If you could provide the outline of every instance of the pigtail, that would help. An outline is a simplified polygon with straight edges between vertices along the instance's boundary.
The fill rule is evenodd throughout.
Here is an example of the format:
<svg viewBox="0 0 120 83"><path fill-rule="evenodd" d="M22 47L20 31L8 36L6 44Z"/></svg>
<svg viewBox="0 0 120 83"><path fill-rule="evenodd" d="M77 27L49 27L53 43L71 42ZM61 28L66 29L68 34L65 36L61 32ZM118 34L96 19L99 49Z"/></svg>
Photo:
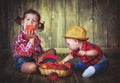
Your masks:
<svg viewBox="0 0 120 83"><path fill-rule="evenodd" d="M21 25L21 23L22 19L19 15L15 20L16 23L20 25Z"/></svg>
<svg viewBox="0 0 120 83"><path fill-rule="evenodd" d="M44 30L44 27L45 21L41 22L40 23L40 27L39 25L38 29L40 32Z"/></svg>

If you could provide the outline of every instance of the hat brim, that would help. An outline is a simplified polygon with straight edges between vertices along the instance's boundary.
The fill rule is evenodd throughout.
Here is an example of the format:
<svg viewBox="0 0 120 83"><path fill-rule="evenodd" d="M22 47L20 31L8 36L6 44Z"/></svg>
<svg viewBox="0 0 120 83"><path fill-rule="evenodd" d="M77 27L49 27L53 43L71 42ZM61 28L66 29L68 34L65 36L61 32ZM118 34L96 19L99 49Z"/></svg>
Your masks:
<svg viewBox="0 0 120 83"><path fill-rule="evenodd" d="M82 38L72 37L64 36L64 38L70 38L83 40L88 40L90 38Z"/></svg>

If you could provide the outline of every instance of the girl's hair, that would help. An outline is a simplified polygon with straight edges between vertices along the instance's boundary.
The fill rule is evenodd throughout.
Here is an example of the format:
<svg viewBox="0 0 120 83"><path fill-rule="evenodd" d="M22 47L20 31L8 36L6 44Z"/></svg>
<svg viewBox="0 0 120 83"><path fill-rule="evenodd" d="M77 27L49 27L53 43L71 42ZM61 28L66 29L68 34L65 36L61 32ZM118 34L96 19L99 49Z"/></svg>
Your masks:
<svg viewBox="0 0 120 83"><path fill-rule="evenodd" d="M32 9L28 9L30 10L25 11L23 15L23 17L18 16L15 20L16 23L20 25L21 25L21 21L25 18L25 15L30 13L35 14L38 18L38 23L42 24L41 25L41 26L37 28L40 29L41 32L44 28L44 23L46 22L40 22L41 18L40 14L36 11Z"/></svg>

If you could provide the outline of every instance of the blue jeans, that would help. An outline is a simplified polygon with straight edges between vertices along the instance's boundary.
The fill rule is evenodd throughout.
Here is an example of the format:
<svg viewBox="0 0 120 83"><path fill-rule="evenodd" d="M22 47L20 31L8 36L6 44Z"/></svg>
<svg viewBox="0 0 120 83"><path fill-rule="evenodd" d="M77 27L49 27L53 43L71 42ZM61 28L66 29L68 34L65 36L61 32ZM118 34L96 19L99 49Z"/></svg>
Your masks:
<svg viewBox="0 0 120 83"><path fill-rule="evenodd" d="M95 69L95 74L105 71L108 67L109 65L108 61L103 55L103 57L97 64L93 65L92 65ZM83 70L83 71L90 66L85 65L82 61L79 62L77 62L73 63L74 67L73 65L73 70L77 71L78 70Z"/></svg>
<svg viewBox="0 0 120 83"><path fill-rule="evenodd" d="M22 64L26 62L36 62L34 61L36 60L31 57L21 57L17 58L13 58L13 60L15 67L17 71L21 71Z"/></svg>
<svg viewBox="0 0 120 83"><path fill-rule="evenodd" d="M36 62L34 58L30 57L20 57L18 58L13 58L13 60L15 67L17 71L21 71L22 64L26 62ZM50 61L51 62L55 62L56 60L49 58L45 60L42 62L46 62L45 63Z"/></svg>

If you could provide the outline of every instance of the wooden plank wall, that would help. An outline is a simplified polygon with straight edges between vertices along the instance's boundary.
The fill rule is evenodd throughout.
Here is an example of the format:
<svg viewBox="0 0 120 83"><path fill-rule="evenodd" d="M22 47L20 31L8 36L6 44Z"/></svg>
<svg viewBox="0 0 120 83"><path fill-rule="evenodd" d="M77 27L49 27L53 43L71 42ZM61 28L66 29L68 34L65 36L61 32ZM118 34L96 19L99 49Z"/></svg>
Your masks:
<svg viewBox="0 0 120 83"><path fill-rule="evenodd" d="M8 43L9 40L8 31L8 9L7 0L6 2L2 0L0 2L0 49L3 48L4 49L8 47L9 45L8 46L9 41Z"/></svg>
<svg viewBox="0 0 120 83"><path fill-rule="evenodd" d="M7 44L10 45L11 45L13 39L18 33L20 29L20 26L15 23L14 20L18 15L22 15L24 10L26 10L30 8L32 8L36 10L40 13L42 18L43 19L40 19L45 21L45 27L44 31L40 32L38 30L37 33L39 37L42 41L42 46L46 48L52 48L50 47L57 48L66 48L66 47L63 36L65 33L68 27L72 25L77 25L85 28L88 32L89 41L96 44L100 45L102 47L107 48L120 47L120 26L119 28L120 24L120 0L8 0L8 14L7 12L8 18L6 16L5 20L9 19L8 20L8 27L3 22L4 26L2 26L2 34L5 34L3 28L4 30L4 28L8 30L8 36L9 34L8 40L11 41ZM2 13L5 11L0 8ZM1 18L4 16L5 18L4 14L2 14Z"/></svg>

